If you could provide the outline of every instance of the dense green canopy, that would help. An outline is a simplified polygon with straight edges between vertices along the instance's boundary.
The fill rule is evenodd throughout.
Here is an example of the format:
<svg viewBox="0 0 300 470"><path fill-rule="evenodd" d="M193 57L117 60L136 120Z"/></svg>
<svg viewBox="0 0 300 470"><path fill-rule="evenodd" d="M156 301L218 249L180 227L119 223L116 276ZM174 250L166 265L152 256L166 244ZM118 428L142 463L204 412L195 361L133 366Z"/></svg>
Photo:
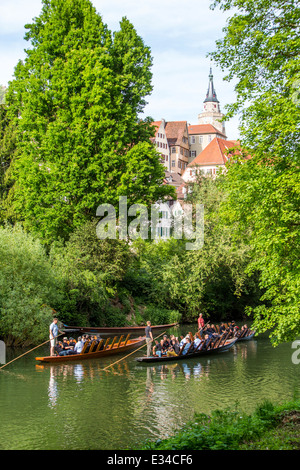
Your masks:
<svg viewBox="0 0 300 470"><path fill-rule="evenodd" d="M12 164L13 189L11 195L14 211L18 219L23 220L27 228L38 234L47 242L60 237L67 238L74 229L95 216L97 206L103 203L117 204L119 195L128 196L129 203L140 202L148 204L173 191L163 184L164 170L159 157L150 141L153 131L150 119L141 120L140 115L145 105L145 98L152 90L151 53L128 20L124 17L120 24L120 30L112 35L89 0L44 0L41 14L26 26L27 32L25 37L30 43L24 62L18 64L7 95L8 115L17 128L17 155Z"/></svg>
<svg viewBox="0 0 300 470"><path fill-rule="evenodd" d="M254 310L257 328L261 331L272 328L274 344L295 338L300 332L300 231L300 177L299 173L300 155L299 139L300 109L299 91L300 65L300 9L299 2L292 0L216 0L214 4L225 10L232 9L234 13L229 20L222 39L217 42L217 50L211 55L227 73L227 80L236 78L237 102L230 106L228 116L241 112L241 126L242 142L246 155L252 155L250 160L241 159L241 164L230 166L227 178L228 197L224 206L225 219L235 221L235 236L248 242L252 253L252 261L247 269L249 273L257 270L260 275L260 286L264 289L263 304Z"/></svg>

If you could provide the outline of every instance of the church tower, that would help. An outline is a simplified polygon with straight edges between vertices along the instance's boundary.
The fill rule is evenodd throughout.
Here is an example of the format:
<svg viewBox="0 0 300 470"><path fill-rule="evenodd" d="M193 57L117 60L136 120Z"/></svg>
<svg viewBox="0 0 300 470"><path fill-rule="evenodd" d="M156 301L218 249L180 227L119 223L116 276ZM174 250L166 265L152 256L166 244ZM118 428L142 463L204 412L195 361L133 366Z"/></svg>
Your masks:
<svg viewBox="0 0 300 470"><path fill-rule="evenodd" d="M214 87L212 69L210 67L209 82L207 93L204 101L203 112L198 115L198 124L210 124L212 125L225 135L226 135L225 126L224 122L220 122L224 115L220 109L220 104L217 98L216 92Z"/></svg>

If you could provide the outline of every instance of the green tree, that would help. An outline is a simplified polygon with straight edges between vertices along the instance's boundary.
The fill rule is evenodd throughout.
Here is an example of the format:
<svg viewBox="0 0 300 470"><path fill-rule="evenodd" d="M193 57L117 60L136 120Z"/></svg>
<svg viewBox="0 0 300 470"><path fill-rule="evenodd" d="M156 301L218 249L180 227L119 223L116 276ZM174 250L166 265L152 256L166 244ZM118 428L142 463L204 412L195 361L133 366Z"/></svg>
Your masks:
<svg viewBox="0 0 300 470"><path fill-rule="evenodd" d="M9 119L7 107L4 105L0 105L0 222L10 218L11 214L9 201L7 197L11 185L9 182L10 166L16 151L16 130L13 122Z"/></svg>
<svg viewBox="0 0 300 470"><path fill-rule="evenodd" d="M236 78L237 101L229 109L228 117L241 110L242 147L251 155L251 159L240 158L238 164L229 165L227 179L228 196L222 208L224 220L236 222L233 236L249 244L251 251L251 261L248 266L248 272L259 272L260 286L264 292L261 299L263 304L250 311L255 314L255 326L259 332L272 329L271 339L275 345L283 341L292 340L300 334L300 307L299 288L300 276L299 261L300 189L299 166L299 129L300 107L298 88L300 75L299 56L300 37L299 30L300 9L297 1L229 0L216 0L215 4L226 10L233 8L235 12L228 22L223 39L217 41L217 49L212 55L222 68L228 71L227 79Z"/></svg>
<svg viewBox="0 0 300 470"><path fill-rule="evenodd" d="M135 194L146 203L150 203L171 192L163 183L164 171L156 152L149 139L153 132L150 119L140 120L139 115L145 104L144 98L151 92L151 57L150 52L127 19L121 20L120 31L112 35L89 0L44 0L41 14L29 25L25 25L28 31L25 37L31 43L24 62L19 62L15 70L15 78L10 84L7 100L10 116L17 122L18 134L18 156L13 162L12 175L15 180L13 191L14 210L24 221L25 226L36 233L48 243L59 237L67 238L74 229L95 216L97 205L104 203L117 205L119 196L128 196L130 203L136 202Z"/></svg>
<svg viewBox="0 0 300 470"><path fill-rule="evenodd" d="M113 321L117 322L116 318L110 320L110 300L116 299L125 274L131 262L132 255L126 242L118 240L99 240L96 235L96 221L89 221L74 231L66 243L58 242L53 243L50 252L50 259L52 267L62 281L61 285L62 301L60 305L56 306L65 322L76 322L83 325L90 324L97 325L109 323ZM115 322L114 326L119 326Z"/></svg>
<svg viewBox="0 0 300 470"><path fill-rule="evenodd" d="M19 225L14 227L0 228L0 332L2 337L10 336L22 342L39 343L47 338L52 316L52 307L61 301L58 278L52 268L42 244L24 231Z"/></svg>
<svg viewBox="0 0 300 470"><path fill-rule="evenodd" d="M220 207L222 202L226 197L227 189L224 185L224 180L221 176L217 180L207 177L200 177L198 181L191 187L192 191L187 202L204 205L204 245L200 250L186 251L186 240L178 240L171 238L165 241L151 241L139 240L134 243L133 247L138 255L127 271L124 281L127 288L135 298L140 298L139 302L146 304L151 303L158 308L178 310L185 321L195 320L200 311L205 314L206 318L215 321L242 317L246 305L256 306L259 302L259 289L255 277L249 277L246 271L249 262L250 250L243 240L235 241L232 234L234 224L224 223L220 216Z"/></svg>
<svg viewBox="0 0 300 470"><path fill-rule="evenodd" d="M249 147L256 157L268 161L278 159L282 164L282 157L299 162L299 137L300 97L299 93L300 73L300 9L299 2L294 0L215 0L213 7L219 6L223 10L235 10L224 29L224 37L216 42L217 49L211 55L227 74L225 80L235 79L236 102L228 107L228 118L240 111L241 119L241 127L244 147Z"/></svg>

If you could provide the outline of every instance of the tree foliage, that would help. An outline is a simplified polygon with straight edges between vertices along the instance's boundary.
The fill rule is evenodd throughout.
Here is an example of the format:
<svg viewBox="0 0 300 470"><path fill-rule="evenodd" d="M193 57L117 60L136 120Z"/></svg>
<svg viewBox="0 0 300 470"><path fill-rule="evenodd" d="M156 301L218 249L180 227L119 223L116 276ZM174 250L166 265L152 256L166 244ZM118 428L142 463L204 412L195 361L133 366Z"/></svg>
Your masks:
<svg viewBox="0 0 300 470"><path fill-rule="evenodd" d="M142 301L152 303L160 307L179 310L184 321L195 320L201 311L206 318L216 322L233 318L242 318L247 305L256 306L259 302L259 291L255 277L247 276L246 271L249 261L249 246L242 241L237 242L232 235L232 226L220 220L220 206L226 195L223 179L215 180L208 177L201 177L192 187L189 203L204 205L204 245L201 250L186 251L186 240L177 240L172 238L166 241L152 242L140 240L133 244L137 254L136 262L131 265L124 279L125 284L134 296L138 296Z"/></svg>
<svg viewBox="0 0 300 470"><path fill-rule="evenodd" d="M227 74L225 80L235 79L236 102L229 107L228 117L240 111L243 140L244 146L248 146L257 158L269 160L287 158L299 162L299 129L300 107L299 85L300 81L300 9L299 2L294 0L216 0L213 7L219 6L223 10L234 10L224 30L224 37L216 42L217 49L211 55Z"/></svg>
<svg viewBox="0 0 300 470"><path fill-rule="evenodd" d="M45 339L49 330L49 323L52 317L52 309L61 299L57 289L58 284L45 250L40 241L27 234L20 226L17 225L13 228L0 228L0 333L4 336L13 336L15 339L37 343Z"/></svg>
<svg viewBox="0 0 300 470"><path fill-rule="evenodd" d="M7 98L10 118L15 122L18 132L17 148L18 157L13 161L12 174L14 181L12 197L15 212L23 220L26 227L37 234L48 243L59 237L67 238L74 229L95 216L97 206L104 202L116 205L120 195L129 197L131 203L141 199L148 204L171 192L170 188L162 185L164 173L158 154L150 142L153 130L149 119L141 120L139 115L145 104L145 98L151 91L151 53L126 17L120 22L120 30L113 35L107 28L89 0L44 0L41 14L32 23L26 26L27 32L25 37L30 43L24 62L20 62L15 69L15 78L10 83Z"/></svg>
<svg viewBox="0 0 300 470"><path fill-rule="evenodd" d="M212 55L222 68L228 71L227 79L237 78L237 100L229 109L228 117L241 110L242 145L252 159L240 159L239 164L229 165L227 179L228 196L223 206L224 221L229 219L235 222L235 237L247 241L251 249L251 260L247 272L258 272L263 295L261 299L263 304L253 310L255 317L255 326L258 331L273 330L272 339L275 345L283 341L293 340L300 333L299 262L300 189L299 166L299 131L300 105L299 96L300 60L299 3L292 0L285 1L239 0L216 0L215 4L226 10L234 8L235 12L229 20L223 38L217 42L217 49Z"/></svg>

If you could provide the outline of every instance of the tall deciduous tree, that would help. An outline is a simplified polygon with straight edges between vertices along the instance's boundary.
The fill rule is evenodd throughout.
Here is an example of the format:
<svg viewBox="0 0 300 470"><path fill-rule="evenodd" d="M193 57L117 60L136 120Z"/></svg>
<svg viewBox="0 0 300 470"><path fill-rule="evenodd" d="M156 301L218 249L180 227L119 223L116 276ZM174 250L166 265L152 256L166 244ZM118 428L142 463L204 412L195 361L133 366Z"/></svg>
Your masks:
<svg viewBox="0 0 300 470"><path fill-rule="evenodd" d="M9 178L9 170L11 162L14 157L16 149L16 131L15 127L13 123L8 117L8 112L7 108L3 103L0 106L0 221L4 220L4 218L10 219L10 217L7 204L3 201L5 200L9 190L9 186L8 182Z"/></svg>
<svg viewBox="0 0 300 470"><path fill-rule="evenodd" d="M222 10L234 9L235 12L228 22L223 39L217 41L217 49L212 55L222 68L228 72L227 79L237 78L236 90L237 100L229 109L228 117L241 110L241 122L242 144L253 157L249 160L243 160L241 164L231 165L227 176L228 196L224 206L225 220L232 219L236 224L236 237L241 237L251 245L252 261L247 269L250 273L256 271L260 272L260 286L265 292L262 298L263 305L254 310L257 331L273 330L272 337L274 344L293 339L300 333L300 299L299 295L300 275L299 259L300 255L300 180L299 176L300 146L299 130L300 114L299 86L300 72L300 11L299 2L292 0L216 0L214 6L219 5Z"/></svg>
<svg viewBox="0 0 300 470"><path fill-rule="evenodd" d="M149 204L171 191L163 183L164 171L154 147L149 145L152 128L150 120L141 120L139 115L145 104L145 98L152 90L150 69L152 61L150 52L127 19L122 20L120 30L112 35L89 0L44 0L41 14L29 25L25 25L28 31L25 37L31 43L24 62L19 62L15 70L15 78L10 84L7 99L10 115L14 118L18 128L18 156L13 163L14 189L14 208L29 229L36 232L47 242L59 237L67 238L74 229L95 216L97 206L103 202L117 205L119 195L130 196L129 203L135 202L135 195L127 193L122 180L135 182L142 166L143 177L137 179L143 187L136 188L139 195L143 191L143 201ZM133 168L131 156L135 158L137 165Z"/></svg>

